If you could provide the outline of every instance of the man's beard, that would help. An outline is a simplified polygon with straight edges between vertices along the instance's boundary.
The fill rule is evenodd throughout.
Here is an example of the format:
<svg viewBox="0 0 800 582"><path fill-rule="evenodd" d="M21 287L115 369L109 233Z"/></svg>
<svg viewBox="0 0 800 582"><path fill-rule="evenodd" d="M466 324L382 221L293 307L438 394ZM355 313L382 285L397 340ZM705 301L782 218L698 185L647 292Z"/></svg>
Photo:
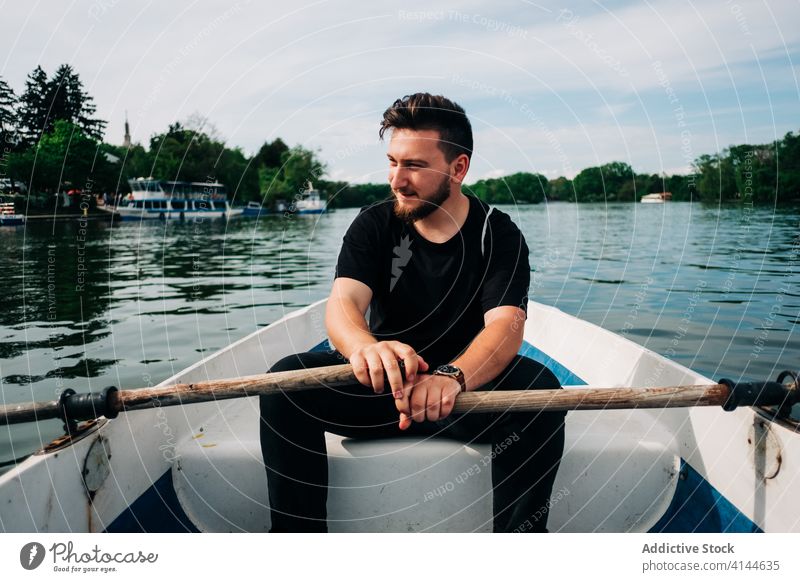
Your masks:
<svg viewBox="0 0 800 582"><path fill-rule="evenodd" d="M401 209L396 197L393 205L394 212L397 217L408 224L412 224L417 221L425 218L440 208L443 203L447 200L450 194L450 176L444 176L437 190L428 198L419 197L421 204L415 208L409 209Z"/></svg>

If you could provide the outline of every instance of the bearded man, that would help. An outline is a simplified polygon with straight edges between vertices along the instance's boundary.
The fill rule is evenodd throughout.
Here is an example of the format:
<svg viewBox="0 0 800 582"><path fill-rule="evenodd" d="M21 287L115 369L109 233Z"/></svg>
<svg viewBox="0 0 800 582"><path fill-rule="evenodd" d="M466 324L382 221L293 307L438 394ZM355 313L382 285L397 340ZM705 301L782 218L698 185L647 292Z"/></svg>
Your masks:
<svg viewBox="0 0 800 582"><path fill-rule="evenodd" d="M493 532L546 532L546 509L563 451L565 412L450 413L459 394L469 390L560 389L556 376L542 364L518 354L522 343L530 274L528 248L521 232L505 213L461 191L473 151L472 127L462 107L444 97L418 93L397 100L384 114L378 135L392 132L387 150L391 199L363 208L344 236L326 312L326 329L336 351L296 353L277 362L270 371L296 370L351 362L358 382L349 386L261 396L261 444L268 482L272 532L326 532L328 471L325 431L349 437L382 438L403 435L440 435L468 442L486 442L503 451L492 459Z"/></svg>

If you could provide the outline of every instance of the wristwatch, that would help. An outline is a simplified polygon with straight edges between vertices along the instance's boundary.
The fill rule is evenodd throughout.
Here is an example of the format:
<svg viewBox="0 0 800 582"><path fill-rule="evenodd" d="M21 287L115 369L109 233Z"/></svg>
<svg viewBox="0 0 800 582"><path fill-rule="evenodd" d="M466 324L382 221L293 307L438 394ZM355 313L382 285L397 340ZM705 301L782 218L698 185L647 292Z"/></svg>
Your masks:
<svg viewBox="0 0 800 582"><path fill-rule="evenodd" d="M466 385L464 373L460 368L451 364L446 364L436 368L432 374L450 377L456 379L459 383L461 387L461 392L466 392Z"/></svg>

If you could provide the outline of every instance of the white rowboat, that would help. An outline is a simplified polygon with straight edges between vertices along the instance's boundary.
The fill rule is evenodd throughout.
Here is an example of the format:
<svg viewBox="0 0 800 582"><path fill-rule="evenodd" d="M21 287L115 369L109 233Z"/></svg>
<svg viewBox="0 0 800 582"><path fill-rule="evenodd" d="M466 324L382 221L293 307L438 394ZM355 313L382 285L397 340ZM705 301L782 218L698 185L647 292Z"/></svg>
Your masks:
<svg viewBox="0 0 800 582"><path fill-rule="evenodd" d="M800 532L800 509L791 490L800 461L799 438L791 422L771 421L760 409L741 407L729 413L717 407L576 411L567 414L566 449L546 513L549 531L578 532L719 531L736 532ZM0 477L0 530L9 532L194 531L223 532L264 532L270 528L266 478L259 443L257 397L127 412L112 420L101 418L79 436L34 454ZM468 445L447 439L407 437L375 440L349 439L330 434L328 440L330 479L328 522L330 531L492 531L490 445ZM664 386L707 384L714 382L620 336L542 304L530 302L522 353L549 365L565 386ZM163 382L161 386L259 374L289 353L325 348L324 300L295 312L208 357Z"/></svg>

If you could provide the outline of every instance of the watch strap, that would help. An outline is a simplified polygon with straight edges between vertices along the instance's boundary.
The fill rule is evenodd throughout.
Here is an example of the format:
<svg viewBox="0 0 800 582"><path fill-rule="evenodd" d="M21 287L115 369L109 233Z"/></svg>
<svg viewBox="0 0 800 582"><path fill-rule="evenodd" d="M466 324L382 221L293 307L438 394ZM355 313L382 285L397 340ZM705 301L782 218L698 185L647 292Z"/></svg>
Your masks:
<svg viewBox="0 0 800 582"><path fill-rule="evenodd" d="M461 392L466 392L466 385L465 376L462 370L456 366L448 365L448 367L453 368L457 371L454 373L443 370L444 366L437 368L434 372L435 375L440 375L450 377L455 379L459 384L461 388Z"/></svg>

